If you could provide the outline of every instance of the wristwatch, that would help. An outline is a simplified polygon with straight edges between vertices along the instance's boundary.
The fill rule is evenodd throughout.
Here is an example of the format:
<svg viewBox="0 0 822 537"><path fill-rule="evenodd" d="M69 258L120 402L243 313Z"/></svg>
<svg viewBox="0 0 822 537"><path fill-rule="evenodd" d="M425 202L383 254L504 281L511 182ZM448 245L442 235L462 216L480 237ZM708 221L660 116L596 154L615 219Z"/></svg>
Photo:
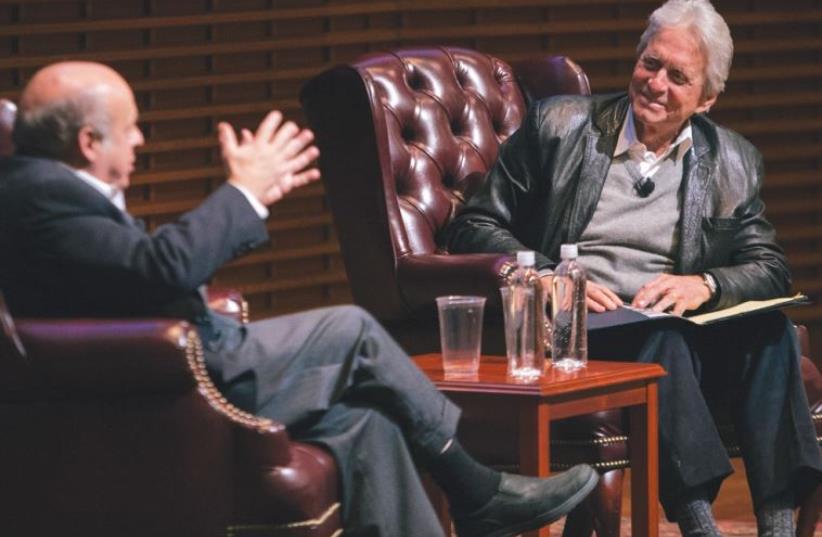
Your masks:
<svg viewBox="0 0 822 537"><path fill-rule="evenodd" d="M503 281L507 284L511 284L511 277L516 269L516 264L512 261L506 261L500 266L499 270L498 275L502 281Z"/></svg>
<svg viewBox="0 0 822 537"><path fill-rule="evenodd" d="M712 274L706 272L701 274L704 284L708 287L710 294L710 299L714 298L717 292L718 288L717 282Z"/></svg>

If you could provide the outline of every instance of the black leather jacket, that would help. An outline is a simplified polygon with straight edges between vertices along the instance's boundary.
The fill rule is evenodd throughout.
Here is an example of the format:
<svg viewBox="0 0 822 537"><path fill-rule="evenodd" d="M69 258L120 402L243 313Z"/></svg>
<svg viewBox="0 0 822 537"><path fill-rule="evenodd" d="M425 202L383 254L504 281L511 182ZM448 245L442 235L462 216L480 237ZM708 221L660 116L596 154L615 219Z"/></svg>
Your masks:
<svg viewBox="0 0 822 537"><path fill-rule="evenodd" d="M447 230L448 249L453 253L480 252L512 252L519 249L536 250L538 268L553 267L557 261L560 244L577 242L594 213L628 107L627 95L623 94L591 97L563 96L543 100L533 106L520 129L501 145L497 161L490 170L482 189L469 200ZM719 283L720 294L713 307L727 307L746 300L773 298L790 292L790 274L782 250L776 243L773 227L764 217L764 205L759 196L763 173L762 156L746 139L699 114L691 118L694 144L685 156L679 246L675 268L677 274L711 273Z"/></svg>

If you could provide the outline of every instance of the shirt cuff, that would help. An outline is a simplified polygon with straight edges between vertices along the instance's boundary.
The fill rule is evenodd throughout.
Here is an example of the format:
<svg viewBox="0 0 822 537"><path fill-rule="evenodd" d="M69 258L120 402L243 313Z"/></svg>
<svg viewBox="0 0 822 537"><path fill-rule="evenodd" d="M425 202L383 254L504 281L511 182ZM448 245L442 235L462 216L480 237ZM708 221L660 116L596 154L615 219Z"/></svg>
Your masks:
<svg viewBox="0 0 822 537"><path fill-rule="evenodd" d="M230 185L238 190L245 196L249 203L257 214L261 219L266 219L269 215L269 210L246 188L240 185L234 184L233 183Z"/></svg>

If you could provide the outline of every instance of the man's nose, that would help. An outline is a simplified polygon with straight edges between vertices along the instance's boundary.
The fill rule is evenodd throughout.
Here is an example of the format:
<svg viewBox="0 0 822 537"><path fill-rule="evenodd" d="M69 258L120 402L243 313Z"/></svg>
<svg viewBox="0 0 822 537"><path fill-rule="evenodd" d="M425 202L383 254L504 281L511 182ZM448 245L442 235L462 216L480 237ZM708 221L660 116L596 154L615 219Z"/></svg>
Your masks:
<svg viewBox="0 0 822 537"><path fill-rule="evenodd" d="M136 128L133 134L133 138L132 142L134 146L141 146L143 145L145 141L144 136L141 130L142 129Z"/></svg>
<svg viewBox="0 0 822 537"><path fill-rule="evenodd" d="M658 69L648 80L647 87L652 91L656 93L661 93L665 91L667 86L667 74L664 69Z"/></svg>

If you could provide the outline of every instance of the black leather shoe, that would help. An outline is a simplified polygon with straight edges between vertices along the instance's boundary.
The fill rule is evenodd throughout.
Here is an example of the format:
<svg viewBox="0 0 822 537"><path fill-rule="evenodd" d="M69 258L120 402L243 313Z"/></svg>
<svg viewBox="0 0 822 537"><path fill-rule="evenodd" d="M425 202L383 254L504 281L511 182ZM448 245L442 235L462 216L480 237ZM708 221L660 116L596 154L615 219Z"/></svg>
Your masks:
<svg viewBox="0 0 822 537"><path fill-rule="evenodd" d="M560 518L568 513L586 497L597 484L599 477L596 471L588 465L577 465L562 473L548 478L536 478L503 473L497 492L484 506L471 513L454 515L454 526L459 537L510 537L525 531L539 528Z"/></svg>

